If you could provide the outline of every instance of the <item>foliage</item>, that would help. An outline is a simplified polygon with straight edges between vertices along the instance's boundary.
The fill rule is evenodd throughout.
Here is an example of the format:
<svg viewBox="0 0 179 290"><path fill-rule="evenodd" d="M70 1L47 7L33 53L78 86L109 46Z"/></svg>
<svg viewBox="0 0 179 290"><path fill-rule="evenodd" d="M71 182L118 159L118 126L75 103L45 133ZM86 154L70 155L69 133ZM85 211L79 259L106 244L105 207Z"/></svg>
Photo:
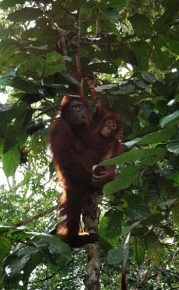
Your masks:
<svg viewBox="0 0 179 290"><path fill-rule="evenodd" d="M119 271L126 272L130 289L177 289L178 285L178 232L177 227L179 223L179 131L179 93L178 89L179 75L179 30L178 26L179 4L177 0L144 1L130 0L113 1L81 0L75 2L71 0L64 1L50 0L27 1L23 0L1 0L0 5L1 12L0 37L0 80L1 92L8 92L8 101L4 104L0 103L0 155L2 159L3 169L8 181L12 178L12 184L8 190L1 185L1 214L2 224L0 231L0 255L2 266L0 272L0 289L38 289L40 280L43 289L70 289L82 286L84 277L78 269L83 269L84 260L81 251L74 251L73 258L67 246L54 236L49 234L54 222L54 215L28 224L26 230L12 225L52 206L59 196L56 186L49 178L53 174L48 157L49 153L46 149L46 134L60 100L67 90L69 83L74 81L69 74L79 68L87 75L96 74L98 78L98 85L96 89L99 95L112 109L123 117L125 125L124 140L126 153L102 164L116 164L119 173L116 180L103 186L104 197L99 201L102 212L99 227L102 268L101 275L102 289L118 289ZM14 175L19 172L23 175L19 183ZM89 99L87 88L83 86L85 95ZM76 276L71 275L74 268Z"/></svg>

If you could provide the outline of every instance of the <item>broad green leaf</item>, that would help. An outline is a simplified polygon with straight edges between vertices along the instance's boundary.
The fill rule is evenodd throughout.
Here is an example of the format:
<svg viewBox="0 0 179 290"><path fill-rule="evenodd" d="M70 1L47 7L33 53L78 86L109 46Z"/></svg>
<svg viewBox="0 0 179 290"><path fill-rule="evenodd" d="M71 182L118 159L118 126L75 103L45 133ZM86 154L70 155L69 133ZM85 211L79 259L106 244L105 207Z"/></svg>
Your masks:
<svg viewBox="0 0 179 290"><path fill-rule="evenodd" d="M20 162L20 151L18 145L15 145L15 146L11 148L7 151L4 153L3 158L3 168L4 172L7 177L12 176L13 176ZM3 150L6 150L6 146L5 149Z"/></svg>
<svg viewBox="0 0 179 290"><path fill-rule="evenodd" d="M29 59L25 62L20 65L17 70L18 75L24 76L25 75L29 77L31 77L35 79L41 79L43 75L45 68L45 61L44 59L40 57L35 55L31 55Z"/></svg>
<svg viewBox="0 0 179 290"><path fill-rule="evenodd" d="M161 36L161 38L163 42L167 48L167 49L176 54L179 54L179 41L174 39L173 38L173 33L171 32L169 32Z"/></svg>
<svg viewBox="0 0 179 290"><path fill-rule="evenodd" d="M146 218L151 214L149 209L143 199L139 196L135 194L130 194L126 200L126 201L128 204L128 208L125 210L127 210L131 213L132 211L133 220L141 220Z"/></svg>
<svg viewBox="0 0 179 290"><path fill-rule="evenodd" d="M118 90L114 91L111 91L110 94L113 95L127 95L131 94L134 90L134 86L133 86L129 84L127 85L121 85Z"/></svg>
<svg viewBox="0 0 179 290"><path fill-rule="evenodd" d="M173 11L178 11L179 9L179 2L176 0L169 0L171 1L167 1L167 8Z"/></svg>
<svg viewBox="0 0 179 290"><path fill-rule="evenodd" d="M8 85L11 80L16 76L16 73L13 71L9 73L5 75L4 74L1 78L0 76L0 85Z"/></svg>
<svg viewBox="0 0 179 290"><path fill-rule="evenodd" d="M153 42L154 48L152 52L152 60L158 69L162 70L166 70L169 66L171 63L169 54L167 50L163 50L164 44L162 40L161 40L160 37L153 39Z"/></svg>
<svg viewBox="0 0 179 290"><path fill-rule="evenodd" d="M23 247L19 249L20 250L16 252L16 259L14 259L9 266L9 267L11 271L11 277L18 276L24 268L30 259L31 259L32 255L38 252L38 249L35 247L26 246L26 247L23 248Z"/></svg>
<svg viewBox="0 0 179 290"><path fill-rule="evenodd" d="M157 205L158 208L165 211L166 210L168 209L176 202L177 198L172 199L161 203Z"/></svg>
<svg viewBox="0 0 179 290"><path fill-rule="evenodd" d="M172 210L172 215L174 223L178 226L179 226L179 204L177 204Z"/></svg>
<svg viewBox="0 0 179 290"><path fill-rule="evenodd" d="M26 93L22 95L20 101L21 99L22 104L23 102L27 104L32 104L37 102L43 99L44 96L40 94Z"/></svg>
<svg viewBox="0 0 179 290"><path fill-rule="evenodd" d="M5 112L9 111L7 112L9 112L13 105L12 103L8 103L2 104L0 102L0 113Z"/></svg>
<svg viewBox="0 0 179 290"><path fill-rule="evenodd" d="M168 151L173 153L177 155L179 154L179 132L177 132L176 137L175 135L173 139L168 141L167 147Z"/></svg>
<svg viewBox="0 0 179 290"><path fill-rule="evenodd" d="M134 14L127 19L131 22L131 23L135 32L139 38L143 38L151 36L152 32L151 25L151 20L147 16L143 14L136 13Z"/></svg>
<svg viewBox="0 0 179 290"><path fill-rule="evenodd" d="M139 238L135 236L133 236L131 237L131 241L133 252L133 258L134 260L137 264L139 267L144 261L144 260L146 253L146 245L143 239L138 240L140 239Z"/></svg>
<svg viewBox="0 0 179 290"><path fill-rule="evenodd" d="M167 125L167 126L174 125L179 123L179 110L178 110L173 113L165 117L161 120L160 124L162 128Z"/></svg>
<svg viewBox="0 0 179 290"><path fill-rule="evenodd" d="M80 8L81 8L82 5L87 3L86 2L85 0L79 0L78 2L70 1L66 3L65 4L65 9L69 10L70 11L75 11Z"/></svg>
<svg viewBox="0 0 179 290"><path fill-rule="evenodd" d="M2 264L4 257L10 252L11 248L11 240L5 237L1 236L0 237L0 263Z"/></svg>
<svg viewBox="0 0 179 290"><path fill-rule="evenodd" d="M106 184L103 188L102 192L105 194L110 194L118 192L119 190L128 188L131 184L134 178L136 178L139 173L139 169L140 170L138 166L131 166L133 167L126 168L122 170L120 174L118 174L115 180ZM130 175L130 179L129 177Z"/></svg>
<svg viewBox="0 0 179 290"><path fill-rule="evenodd" d="M31 92L33 93L38 92L39 87L31 81L27 80L20 76L14 78L10 81L9 85L22 91Z"/></svg>
<svg viewBox="0 0 179 290"><path fill-rule="evenodd" d="M138 81L136 81L136 85L140 88L145 89L148 87L148 83L144 82L142 79Z"/></svg>
<svg viewBox="0 0 179 290"><path fill-rule="evenodd" d="M143 224L141 225L152 225L158 223L162 220L163 220L163 217L161 213L155 213L150 215L145 219L143 219L141 223Z"/></svg>
<svg viewBox="0 0 179 290"><path fill-rule="evenodd" d="M9 60L11 57L12 55L13 57L15 53L19 51L18 44L16 41L12 40L4 40L6 41L1 41L0 44L0 52L1 56L0 61L0 65L4 65L8 59Z"/></svg>
<svg viewBox="0 0 179 290"><path fill-rule="evenodd" d="M131 44L131 49L134 53L138 62L138 66L137 64L136 69L138 71L147 71L149 66L149 64L147 58L148 50L149 48L147 42L137 42L139 43L135 43Z"/></svg>
<svg viewBox="0 0 179 290"><path fill-rule="evenodd" d="M106 1L96 2L100 4L97 5L103 6L104 5L110 7L114 7L118 9L118 10L122 10L122 9L126 4L126 0L119 0L121 1L115 0L111 0L110 2L105 0Z"/></svg>
<svg viewBox="0 0 179 290"><path fill-rule="evenodd" d="M175 232L172 228L167 225L161 225L160 223L160 228L164 230L165 234L171 237L174 237L175 233Z"/></svg>
<svg viewBox="0 0 179 290"><path fill-rule="evenodd" d="M115 165L132 162L138 161L151 156L156 156L156 157L161 155L166 154L166 149L162 148L157 148L153 149L133 149L128 152L126 152L119 156L115 158L109 159L111 160L106 160L99 163L98 166L109 165Z"/></svg>
<svg viewBox="0 0 179 290"><path fill-rule="evenodd" d="M33 55L31 55L30 59L29 59L18 67L17 73L20 75L26 75L34 78L35 79L40 79L43 77L47 77L50 75L52 75L60 71L65 68L65 64L64 59L61 55L61 54L55 52L51 52L53 53L48 54L47 58L45 61L43 58Z"/></svg>
<svg viewBox="0 0 179 290"><path fill-rule="evenodd" d="M152 265L153 266L159 266L163 264L164 262L163 258L164 254L164 245L161 244L158 238L153 232L149 232L147 236L145 238L147 245L147 257Z"/></svg>
<svg viewBox="0 0 179 290"><path fill-rule="evenodd" d="M123 246L123 253L122 251L123 255L123 268L125 271L127 264L127 262L129 258L130 244L130 232L127 236Z"/></svg>
<svg viewBox="0 0 179 290"><path fill-rule="evenodd" d="M58 237L53 235L42 233L43 234L38 233L34 233L34 237L35 236L39 237L43 241L47 242L49 248L49 252L50 250L51 254L55 254L57 253L62 256L67 257L71 256L71 252L69 246L61 241Z"/></svg>
<svg viewBox="0 0 179 290"><path fill-rule="evenodd" d="M122 232L124 235L128 235L131 231L131 230L135 228L139 225L141 221L138 221L134 223L129 226L125 226L122 231Z"/></svg>
<svg viewBox="0 0 179 290"><path fill-rule="evenodd" d="M142 74L140 75L144 78L143 79L149 83L154 83L156 80L155 76L151 73L149 72L144 71L140 73Z"/></svg>
<svg viewBox="0 0 179 290"><path fill-rule="evenodd" d="M121 265L122 267L123 255L123 246L121 244L117 244L117 245L114 249L110 249L107 256L107 262L111 265Z"/></svg>
<svg viewBox="0 0 179 290"><path fill-rule="evenodd" d="M141 173L142 174L152 163L152 165L156 163L162 157L158 156L154 156L156 157L149 157L139 163L138 165L128 166L121 170L121 171L117 176L115 180L106 184L103 188L102 192L105 194L110 194L118 192L119 190L128 188L136 178L138 179Z"/></svg>
<svg viewBox="0 0 179 290"><path fill-rule="evenodd" d="M13 231L17 229L13 226L6 226L0 225L0 235L2 235L8 233L9 231Z"/></svg>
<svg viewBox="0 0 179 290"><path fill-rule="evenodd" d="M179 102L179 95L178 93L175 97L175 101L178 102Z"/></svg>
<svg viewBox="0 0 179 290"><path fill-rule="evenodd" d="M126 47L122 47L124 46L120 47L115 51L120 58L125 62L135 66L138 65L138 62L134 52L130 49Z"/></svg>
<svg viewBox="0 0 179 290"><path fill-rule="evenodd" d="M138 143L141 139L142 138L137 138L131 141L129 141L124 143L126 147L127 146L129 148L133 146Z"/></svg>
<svg viewBox="0 0 179 290"><path fill-rule="evenodd" d="M25 0L3 0L0 4L0 8L5 9L9 9L7 8L12 7L16 5L17 4L23 4L27 1Z"/></svg>
<svg viewBox="0 0 179 290"><path fill-rule="evenodd" d="M47 77L61 71L65 69L65 63L64 59L62 55L56 52L53 52L48 54L46 59L45 62L45 70L43 74L43 77Z"/></svg>
<svg viewBox="0 0 179 290"><path fill-rule="evenodd" d="M153 144L169 140L170 139L176 134L177 129L174 127L170 127L166 128L164 130L160 130L157 132L152 133L147 135L140 139L140 141L136 144L140 145L145 144Z"/></svg>
<svg viewBox="0 0 179 290"><path fill-rule="evenodd" d="M105 214L101 220L99 227L99 233L100 237L101 237L108 240L109 243L114 246L118 239L122 228L122 223L123 213L119 211L109 210L109 211L105 213Z"/></svg>
<svg viewBox="0 0 179 290"><path fill-rule="evenodd" d="M171 26L171 22L172 23L174 19L176 14L177 14L177 10L173 11L174 10L170 11L172 10L166 10L162 16L158 18L157 19L154 24L153 27L154 30L157 31L165 31L168 26L168 29L170 24Z"/></svg>
<svg viewBox="0 0 179 290"><path fill-rule="evenodd" d="M32 20L36 20L37 18L42 16L43 14L42 10L37 8L26 7L19 10L16 10L16 11L8 15L8 19L14 22L23 22Z"/></svg>
<svg viewBox="0 0 179 290"><path fill-rule="evenodd" d="M119 15L119 11L112 7L109 7L105 9L101 9L102 13L103 13L107 16L112 19L116 19Z"/></svg>
<svg viewBox="0 0 179 290"><path fill-rule="evenodd" d="M117 87L117 84L106 84L108 85L97 86L95 89L96 92L100 92L104 90L110 90Z"/></svg>
<svg viewBox="0 0 179 290"><path fill-rule="evenodd" d="M116 74L117 72L118 67L117 66L115 63L107 62L106 63L88 64L88 68L92 71L101 73Z"/></svg>

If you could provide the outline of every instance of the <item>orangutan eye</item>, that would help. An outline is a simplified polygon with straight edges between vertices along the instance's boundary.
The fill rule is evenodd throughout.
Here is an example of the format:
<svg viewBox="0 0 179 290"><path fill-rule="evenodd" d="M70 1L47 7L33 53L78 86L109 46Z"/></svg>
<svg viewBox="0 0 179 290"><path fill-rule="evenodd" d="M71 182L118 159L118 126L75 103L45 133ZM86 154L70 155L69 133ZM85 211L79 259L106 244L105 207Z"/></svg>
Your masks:
<svg viewBox="0 0 179 290"><path fill-rule="evenodd" d="M110 120L108 120L107 123L107 125L111 126L112 125L112 121Z"/></svg>

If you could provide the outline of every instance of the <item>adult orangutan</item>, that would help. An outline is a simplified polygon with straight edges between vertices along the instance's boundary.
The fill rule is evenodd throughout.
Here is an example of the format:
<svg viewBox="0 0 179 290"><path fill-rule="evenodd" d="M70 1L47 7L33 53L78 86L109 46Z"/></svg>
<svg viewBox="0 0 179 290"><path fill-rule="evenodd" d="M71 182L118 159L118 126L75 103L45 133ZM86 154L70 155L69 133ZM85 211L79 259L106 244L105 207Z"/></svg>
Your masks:
<svg viewBox="0 0 179 290"><path fill-rule="evenodd" d="M63 187L63 193L61 198L59 207L61 220L57 227L57 234L62 235L62 240L72 247L80 247L88 243L92 243L98 240L97 234L91 233L80 233L80 216L85 203L87 200L89 194L93 194L96 190L95 182L92 183L92 167L101 161L107 149L106 143L97 136L90 133L89 129L89 125L91 121L91 115L88 103L83 97L78 87L73 85L70 90L69 95L64 97L60 105L60 117L56 118L52 125L49 134L49 141L53 155L53 161L57 170L57 175L62 183ZM108 182L104 179L107 177L102 177L97 186L101 186ZM79 95L79 98L70 96L73 95Z"/></svg>

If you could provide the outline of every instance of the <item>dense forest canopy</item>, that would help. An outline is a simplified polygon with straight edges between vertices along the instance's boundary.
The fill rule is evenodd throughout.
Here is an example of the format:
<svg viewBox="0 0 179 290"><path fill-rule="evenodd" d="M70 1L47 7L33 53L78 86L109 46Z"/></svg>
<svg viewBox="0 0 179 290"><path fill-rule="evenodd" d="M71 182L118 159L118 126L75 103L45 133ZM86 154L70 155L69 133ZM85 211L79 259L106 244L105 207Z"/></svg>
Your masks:
<svg viewBox="0 0 179 290"><path fill-rule="evenodd" d="M71 76L72 71L80 70L86 75L95 75L97 79L96 91L101 99L110 106L112 111L121 115L125 123L123 141L126 149L122 155L101 164L116 164L118 174L115 180L105 185L103 189L103 196L99 198L99 207L100 217L99 228L101 263L101 289L119 289L119 272L127 273L128 289L177 289L179 285L178 255L179 195L179 33L179 0L146 1L142 0L80 0L76 1L40 0L35 1L15 0L0 0L1 21L0 26L0 90L2 100L4 93L7 97L6 103L0 102L0 152L2 168L7 180L7 184L2 180L0 186L0 259L1 263L0 274L0 289L83 289L85 274L85 255L82 249L73 251L56 236L49 234L55 225L55 215L56 207L61 191L60 185L56 183L55 172L51 162L51 154L47 147L46 136L50 126L50 121L55 115L61 99L68 91L69 83L77 83ZM90 101L89 90L84 82L83 92L93 110L95 106L94 101Z"/></svg>

